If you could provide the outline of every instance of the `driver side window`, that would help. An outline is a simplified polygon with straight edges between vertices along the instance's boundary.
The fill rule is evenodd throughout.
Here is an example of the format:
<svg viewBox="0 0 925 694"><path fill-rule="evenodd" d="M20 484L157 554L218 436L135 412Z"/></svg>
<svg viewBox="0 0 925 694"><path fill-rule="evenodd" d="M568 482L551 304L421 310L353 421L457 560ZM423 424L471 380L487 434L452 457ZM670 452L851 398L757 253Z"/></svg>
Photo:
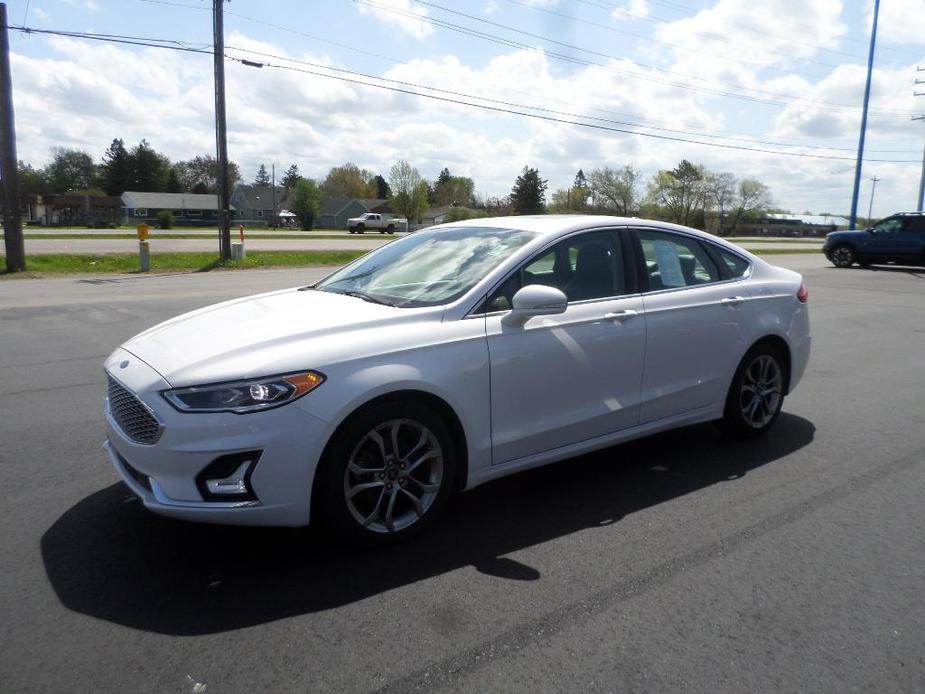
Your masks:
<svg viewBox="0 0 925 694"><path fill-rule="evenodd" d="M902 219L891 218L880 222L873 226L873 232L879 234L896 233L902 230Z"/></svg>
<svg viewBox="0 0 925 694"><path fill-rule="evenodd" d="M537 284L555 287L565 293L570 303L621 295L626 293L626 281L621 248L618 236L612 232L592 232L575 236L563 241L530 260L512 274L480 307L477 312L486 313L509 310L513 307L512 300L517 291L526 285Z"/></svg>

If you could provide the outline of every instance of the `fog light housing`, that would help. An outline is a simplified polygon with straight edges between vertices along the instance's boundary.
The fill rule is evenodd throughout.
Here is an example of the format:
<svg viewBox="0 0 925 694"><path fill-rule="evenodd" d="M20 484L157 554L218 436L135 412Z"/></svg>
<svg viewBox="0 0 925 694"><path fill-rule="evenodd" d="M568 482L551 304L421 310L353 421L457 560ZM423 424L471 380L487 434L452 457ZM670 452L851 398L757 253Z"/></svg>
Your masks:
<svg viewBox="0 0 925 694"><path fill-rule="evenodd" d="M216 459L200 472L196 478L196 484L204 500L211 501L247 501L258 500L252 489L250 479L262 451L251 451L222 456Z"/></svg>

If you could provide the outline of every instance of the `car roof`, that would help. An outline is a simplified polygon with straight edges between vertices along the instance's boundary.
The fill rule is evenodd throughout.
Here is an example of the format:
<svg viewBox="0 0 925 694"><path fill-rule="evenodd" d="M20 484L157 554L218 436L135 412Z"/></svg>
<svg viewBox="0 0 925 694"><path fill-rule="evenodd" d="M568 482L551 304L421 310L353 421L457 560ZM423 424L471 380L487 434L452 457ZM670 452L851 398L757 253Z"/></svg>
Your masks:
<svg viewBox="0 0 925 694"><path fill-rule="evenodd" d="M431 227L431 231L446 228L475 227L498 228L533 232L542 235L559 235L584 229L619 226L655 227L685 232L713 240L721 240L711 234L687 227L667 222L639 218L602 215L570 215L549 214L545 215L535 215L492 217L462 220Z"/></svg>

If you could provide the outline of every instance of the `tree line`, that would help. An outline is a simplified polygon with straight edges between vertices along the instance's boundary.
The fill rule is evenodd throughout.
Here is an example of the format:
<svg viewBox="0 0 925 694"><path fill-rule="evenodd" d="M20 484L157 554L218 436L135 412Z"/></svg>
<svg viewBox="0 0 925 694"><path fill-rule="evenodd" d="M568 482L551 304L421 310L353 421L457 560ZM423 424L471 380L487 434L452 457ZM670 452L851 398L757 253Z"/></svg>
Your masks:
<svg viewBox="0 0 925 694"><path fill-rule="evenodd" d="M323 179L315 180L302 176L296 163L288 166L278 183L294 192L291 205L303 228L312 228L325 198L387 199L394 213L419 224L428 208L450 207L449 220L454 221L479 216L512 214L593 213L658 219L726 234L742 221L753 219L770 210L773 203L769 187L754 178L737 178L733 173L713 171L684 159L673 168L660 170L647 180L633 165L594 168L587 175L580 168L570 186L547 195L548 183L536 168L525 166L514 182L509 196L483 197L477 195L473 178L453 175L445 166L433 182L428 180L405 159L392 165L385 176L348 162L331 168ZM71 148L53 148L50 163L41 170L19 161L20 187L24 200L35 194L62 193L118 196L127 190L186 193L217 193L218 162L212 155L198 155L186 160L172 161L144 140L128 148L122 138L115 138L97 163L88 152ZM272 180L265 164L259 165L253 184L270 186ZM229 185L242 181L240 167L234 162L228 162Z"/></svg>
<svg viewBox="0 0 925 694"><path fill-rule="evenodd" d="M772 210L773 200L769 187L757 179L736 177L733 173L709 171L705 166L683 160L674 168L660 170L647 181L635 167L628 165L619 168L605 167L594 169L587 175L580 168L569 188L556 190L546 201L547 181L541 178L537 169L526 166L515 181L511 194L507 198L491 201L494 208L508 210L514 214L569 213L590 213L641 217L677 223L726 235L742 222L755 219Z"/></svg>

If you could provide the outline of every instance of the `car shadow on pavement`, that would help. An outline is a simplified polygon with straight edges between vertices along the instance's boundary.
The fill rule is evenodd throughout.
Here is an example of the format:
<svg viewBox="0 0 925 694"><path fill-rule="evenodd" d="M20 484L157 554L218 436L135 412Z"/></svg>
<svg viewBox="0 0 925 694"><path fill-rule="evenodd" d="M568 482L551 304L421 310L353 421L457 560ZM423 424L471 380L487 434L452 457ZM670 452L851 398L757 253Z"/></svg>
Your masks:
<svg viewBox="0 0 925 694"><path fill-rule="evenodd" d="M711 425L701 425L639 440L503 479L455 497L442 521L421 537L393 548L366 551L342 547L307 529L243 528L191 524L162 518L147 511L121 482L92 494L65 512L42 536L41 549L47 575L61 602L70 610L137 629L172 635L195 635L222 632L337 607L467 566L510 580L539 580L540 572L504 555L586 529L607 526L604 532L619 532L621 518L718 483L737 480L757 467L782 460L812 442L816 428L809 421L784 412L770 435L756 441L724 442Z"/></svg>

